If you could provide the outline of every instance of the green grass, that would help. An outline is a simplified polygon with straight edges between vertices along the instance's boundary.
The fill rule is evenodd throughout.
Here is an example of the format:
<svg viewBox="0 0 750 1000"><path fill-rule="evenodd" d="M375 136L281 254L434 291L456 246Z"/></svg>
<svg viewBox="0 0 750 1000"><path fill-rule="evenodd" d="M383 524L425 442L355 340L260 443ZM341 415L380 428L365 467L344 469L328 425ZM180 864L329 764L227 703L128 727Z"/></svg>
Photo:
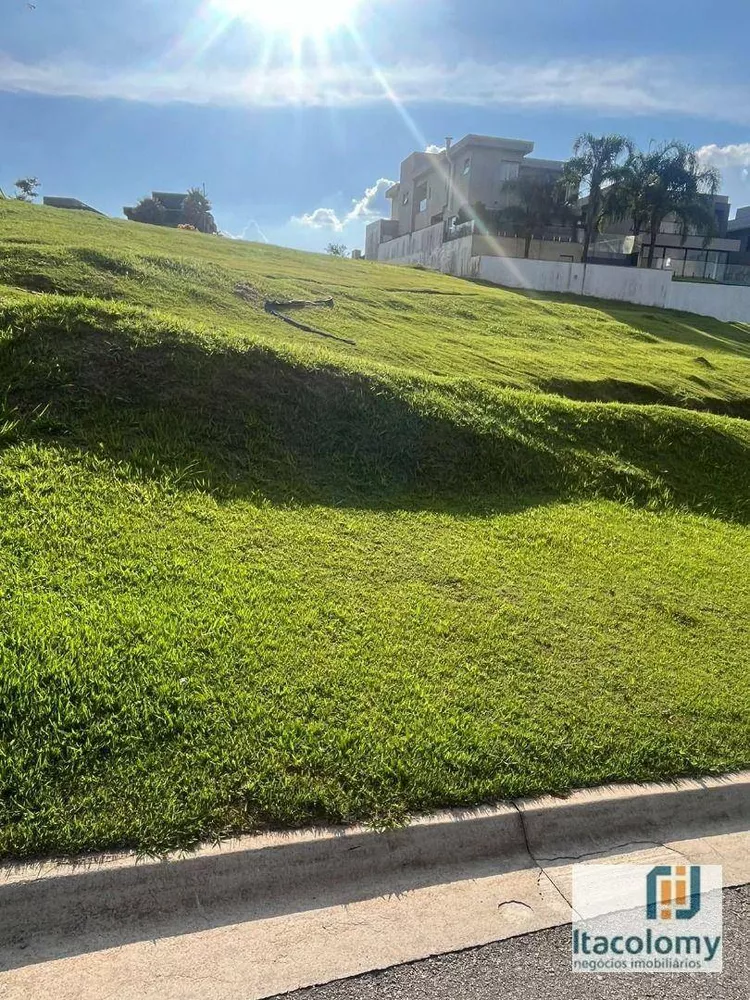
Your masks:
<svg viewBox="0 0 750 1000"><path fill-rule="evenodd" d="M592 300L580 300L503 290L415 270L344 260L104 219L82 213L71 220L68 212L0 202L0 283L36 291L87 295L144 308L163 310L193 326L203 323L224 342L243 347L248 341L289 348L306 359L323 358L367 372L398 369L402 374L476 380L500 386L545 391L585 400L666 403L750 417L750 324L729 324L698 316ZM356 347L295 331L262 311L265 298L320 298L333 294L337 308L309 314L308 321L343 339L355 340ZM254 306L234 293L239 282L258 291Z"/></svg>
<svg viewBox="0 0 750 1000"><path fill-rule="evenodd" d="M749 328L686 315L522 295L413 270L344 261L0 202L0 504L0 855L29 856L128 845L151 851L240 830L328 821L398 822L412 811L604 782L720 772L750 765L750 541L750 425L743 418L750 396ZM295 330L262 311L264 297L318 297L333 293L337 307L304 316L355 347ZM233 294L238 281L258 289L257 305Z"/></svg>

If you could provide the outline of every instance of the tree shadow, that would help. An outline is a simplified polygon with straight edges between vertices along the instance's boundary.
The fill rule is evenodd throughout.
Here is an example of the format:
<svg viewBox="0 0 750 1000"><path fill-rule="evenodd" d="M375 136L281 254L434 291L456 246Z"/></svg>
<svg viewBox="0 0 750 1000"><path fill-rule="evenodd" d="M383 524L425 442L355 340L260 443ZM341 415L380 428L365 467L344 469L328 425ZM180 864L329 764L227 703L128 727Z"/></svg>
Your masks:
<svg viewBox="0 0 750 1000"><path fill-rule="evenodd" d="M592 306L631 328L649 335L657 340L693 347L699 350L720 351L750 359L750 325L737 322L726 322L709 317L667 309L663 310L620 303L610 300L590 299Z"/></svg>
<svg viewBox="0 0 750 1000"><path fill-rule="evenodd" d="M602 312L619 322L657 341L664 341L712 351L722 351L744 358L750 358L750 323L728 322L696 314L593 297L520 288L506 288L484 279L466 278L468 282L490 288L498 288L531 301L569 304Z"/></svg>
<svg viewBox="0 0 750 1000"><path fill-rule="evenodd" d="M251 497L286 504L309 504L378 509L423 509L478 514L582 497L601 497L646 506L680 507L733 520L748 519L748 442L724 421L675 410L576 405L563 400L460 383L421 384L301 363L258 346L243 350L189 339L143 316L137 319L94 308L68 316L65 323L41 311L0 342L0 385L9 385L6 403L17 420L15 440L36 440L125 465L127 475L169 480L182 489L203 488L219 498Z"/></svg>

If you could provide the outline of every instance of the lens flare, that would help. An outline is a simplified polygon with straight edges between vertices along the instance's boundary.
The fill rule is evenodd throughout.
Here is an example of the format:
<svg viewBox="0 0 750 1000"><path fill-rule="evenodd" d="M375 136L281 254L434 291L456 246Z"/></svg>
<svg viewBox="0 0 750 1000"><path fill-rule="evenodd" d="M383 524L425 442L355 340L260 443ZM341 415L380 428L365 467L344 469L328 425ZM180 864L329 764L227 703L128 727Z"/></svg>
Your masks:
<svg viewBox="0 0 750 1000"><path fill-rule="evenodd" d="M228 15L254 23L267 30L298 38L309 37L320 38L351 22L359 0L215 0L215 6Z"/></svg>

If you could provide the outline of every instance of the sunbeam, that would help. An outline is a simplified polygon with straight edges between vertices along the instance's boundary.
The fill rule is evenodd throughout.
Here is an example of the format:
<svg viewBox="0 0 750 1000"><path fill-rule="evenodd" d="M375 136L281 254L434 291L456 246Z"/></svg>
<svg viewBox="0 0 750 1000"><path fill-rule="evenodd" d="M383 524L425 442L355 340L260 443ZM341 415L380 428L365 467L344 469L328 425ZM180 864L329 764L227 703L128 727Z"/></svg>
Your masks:
<svg viewBox="0 0 750 1000"><path fill-rule="evenodd" d="M320 38L335 30L350 24L359 0L210 0L218 10L236 18L256 24L269 31L277 32L293 39Z"/></svg>

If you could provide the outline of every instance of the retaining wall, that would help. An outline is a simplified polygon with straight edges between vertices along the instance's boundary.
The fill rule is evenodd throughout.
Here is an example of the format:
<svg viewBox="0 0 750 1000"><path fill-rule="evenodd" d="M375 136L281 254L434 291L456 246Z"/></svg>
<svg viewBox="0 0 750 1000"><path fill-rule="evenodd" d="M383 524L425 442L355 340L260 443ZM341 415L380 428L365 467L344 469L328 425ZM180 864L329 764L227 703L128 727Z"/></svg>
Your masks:
<svg viewBox="0 0 750 1000"><path fill-rule="evenodd" d="M640 268L630 268L593 264L583 265L487 256L483 256L474 261L466 276L476 276L496 284L511 287L589 296L693 313L728 321L750 323L750 287L674 280L670 271Z"/></svg>
<svg viewBox="0 0 750 1000"><path fill-rule="evenodd" d="M442 223L381 244L378 251L380 260L400 264L420 264L430 269L462 277L477 277L500 286L587 296L694 313L726 321L750 323L750 286L726 285L674 280L671 271L665 270L527 259L517 257L477 254L484 246L480 238L469 236L444 243Z"/></svg>
<svg viewBox="0 0 750 1000"><path fill-rule="evenodd" d="M379 261L406 264L419 264L432 270L463 277L475 276L480 258L472 256L472 237L469 236L443 243L443 223L387 242L379 246Z"/></svg>

